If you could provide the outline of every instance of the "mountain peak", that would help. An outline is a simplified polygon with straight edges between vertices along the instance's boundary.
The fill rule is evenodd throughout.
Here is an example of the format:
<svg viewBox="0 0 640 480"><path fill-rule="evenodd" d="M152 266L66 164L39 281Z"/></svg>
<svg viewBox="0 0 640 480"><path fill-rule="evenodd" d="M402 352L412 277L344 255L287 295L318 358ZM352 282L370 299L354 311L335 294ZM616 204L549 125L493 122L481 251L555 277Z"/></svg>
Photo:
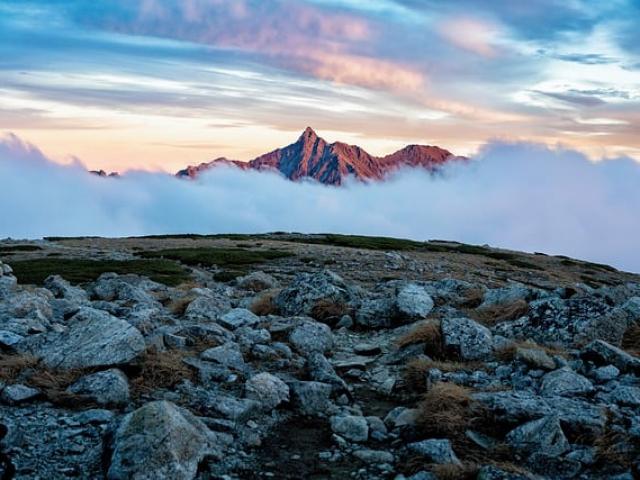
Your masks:
<svg viewBox="0 0 640 480"><path fill-rule="evenodd" d="M300 137L300 140L309 141L314 141L318 138L319 138L316 133L311 127L307 127L303 132Z"/></svg>

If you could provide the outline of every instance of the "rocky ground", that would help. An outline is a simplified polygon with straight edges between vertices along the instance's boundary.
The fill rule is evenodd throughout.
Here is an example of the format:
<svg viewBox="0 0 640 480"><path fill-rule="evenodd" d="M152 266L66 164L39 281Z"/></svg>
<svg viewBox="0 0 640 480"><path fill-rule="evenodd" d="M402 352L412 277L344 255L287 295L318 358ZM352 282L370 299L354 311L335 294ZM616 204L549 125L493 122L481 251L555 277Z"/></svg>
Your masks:
<svg viewBox="0 0 640 480"><path fill-rule="evenodd" d="M640 471L640 277L563 257L523 254L437 242L425 249L397 244L398 250L362 243L363 249L332 245L315 237L258 238L54 239L36 242L0 242L0 388L0 478L217 479L482 479L635 479ZM289 255L245 266L241 276L220 276L219 265L188 262L187 279L163 284L135 274L103 273L90 281L74 284L55 274L35 286L20 280L26 265L58 258L105 260L137 258L143 252L169 248L233 247L258 251L276 248Z"/></svg>

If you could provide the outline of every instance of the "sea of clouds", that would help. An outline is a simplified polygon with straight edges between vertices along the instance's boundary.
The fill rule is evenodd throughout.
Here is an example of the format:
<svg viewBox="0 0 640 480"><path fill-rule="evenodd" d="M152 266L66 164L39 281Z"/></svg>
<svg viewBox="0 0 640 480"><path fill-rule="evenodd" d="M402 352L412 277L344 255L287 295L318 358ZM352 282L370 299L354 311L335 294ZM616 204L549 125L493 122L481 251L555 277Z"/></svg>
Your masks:
<svg viewBox="0 0 640 480"><path fill-rule="evenodd" d="M436 238L522 250L566 255L607 264L640 273L640 163L624 158L593 162L577 151L525 143L489 142L470 163L456 165L435 178L421 170L406 169L385 182L368 184L353 181L342 187L330 187L312 182L291 182L274 173L246 172L231 167L214 169L195 181L182 180L163 173L129 172L120 178L104 178L89 174L81 164L61 165L48 159L40 150L9 133L0 138L0 237L27 238L86 235L115 236L179 233L254 233L274 231L325 232L392 236L423 240Z"/></svg>

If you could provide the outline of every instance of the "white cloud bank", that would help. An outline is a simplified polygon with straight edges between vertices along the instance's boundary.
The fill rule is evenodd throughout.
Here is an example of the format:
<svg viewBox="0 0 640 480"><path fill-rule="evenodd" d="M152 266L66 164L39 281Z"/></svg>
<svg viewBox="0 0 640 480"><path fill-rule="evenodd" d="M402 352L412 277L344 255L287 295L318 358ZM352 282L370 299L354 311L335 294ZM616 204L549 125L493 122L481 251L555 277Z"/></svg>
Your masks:
<svg viewBox="0 0 640 480"><path fill-rule="evenodd" d="M439 238L524 250L567 255L610 264L640 273L640 165L627 158L593 163L577 151L547 148L541 145L489 143L470 165L456 167L437 179L419 170L405 170L387 182L367 185L354 182L340 189L312 183L292 183L277 175L224 168L215 169L195 182L176 179L165 174L132 172L117 180L89 175L81 165L63 166L51 162L36 148L11 135L0 137L0 237L31 238L54 235L83 235L116 236L176 233L250 233L274 231L323 232L385 235L421 240Z"/></svg>

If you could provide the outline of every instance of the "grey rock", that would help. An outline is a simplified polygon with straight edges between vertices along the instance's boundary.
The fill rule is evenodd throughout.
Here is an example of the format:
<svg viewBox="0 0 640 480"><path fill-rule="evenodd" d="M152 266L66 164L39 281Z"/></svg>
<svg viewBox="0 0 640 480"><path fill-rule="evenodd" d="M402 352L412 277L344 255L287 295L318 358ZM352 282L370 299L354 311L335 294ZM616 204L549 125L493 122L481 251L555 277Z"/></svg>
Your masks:
<svg viewBox="0 0 640 480"><path fill-rule="evenodd" d="M129 387L128 380L122 371L115 369L110 369L82 377L68 388L69 392L87 397L99 405L125 405L129 400Z"/></svg>
<svg viewBox="0 0 640 480"><path fill-rule="evenodd" d="M279 285L277 280L273 276L261 271L256 271L242 277L239 277L236 281L237 286L242 289L257 292L278 287Z"/></svg>
<svg viewBox="0 0 640 480"><path fill-rule="evenodd" d="M599 364L610 364L614 366L624 373L633 373L640 376L640 358L633 356L626 352L602 340L595 340L582 349L581 355L584 359L592 361Z"/></svg>
<svg viewBox="0 0 640 480"><path fill-rule="evenodd" d="M517 283L513 283L505 287L487 290L484 294L483 301L479 307L481 309L501 305L510 304L520 300L529 301L542 296L541 292Z"/></svg>
<svg viewBox="0 0 640 480"><path fill-rule="evenodd" d="M83 307L68 323L68 330L61 332L52 332L36 342L33 348L29 347L32 353L41 358L48 367L65 369L115 366L125 364L131 361L144 351L145 343L142 335L137 329L125 321L112 316L106 312L87 307Z"/></svg>
<svg viewBox="0 0 640 480"><path fill-rule="evenodd" d="M620 405L632 407L640 407L640 389L639 387L624 385L618 385L605 397L610 401Z"/></svg>
<svg viewBox="0 0 640 480"><path fill-rule="evenodd" d="M451 443L448 439L428 439L417 442L411 443L407 445L408 449L417 454L422 455L428 463L461 465L460 461L455 454L452 448Z"/></svg>
<svg viewBox="0 0 640 480"><path fill-rule="evenodd" d="M69 282L65 280L59 275L51 275L44 280L44 287L51 291L56 298L63 298L78 303L86 303L88 300L88 295L86 291L81 288L72 286Z"/></svg>
<svg viewBox="0 0 640 480"><path fill-rule="evenodd" d="M289 341L298 352L305 356L315 352L323 353L332 349L334 342L333 335L330 328L326 325L322 323L309 320L304 320L301 324L294 328L289 337Z"/></svg>
<svg viewBox="0 0 640 480"><path fill-rule="evenodd" d="M253 326L261 322L261 318L244 308L235 308L219 317L218 322L219 323L226 328L233 330L245 326Z"/></svg>
<svg viewBox="0 0 640 480"><path fill-rule="evenodd" d="M335 416L331 417L331 428L333 432L353 442L364 442L368 439L369 429L366 418L359 416L347 415L345 416Z"/></svg>
<svg viewBox="0 0 640 480"><path fill-rule="evenodd" d="M18 345L25 337L17 334L10 331L4 330L0 330L0 347L7 348L12 348Z"/></svg>
<svg viewBox="0 0 640 480"><path fill-rule="evenodd" d="M593 384L585 377L576 373L568 368L562 368L548 373L542 378L541 393L544 396L568 396L588 394L594 390Z"/></svg>
<svg viewBox="0 0 640 480"><path fill-rule="evenodd" d="M198 466L205 456L216 453L214 436L203 423L187 411L165 401L158 401L147 404L124 417L115 434L113 454L107 476L108 480L119 480L130 479L141 480L162 479L189 480L195 478Z"/></svg>
<svg viewBox="0 0 640 480"><path fill-rule="evenodd" d="M275 299L275 304L284 316L310 315L315 305L320 301L327 301L338 304L350 304L357 296L355 290L346 284L340 276L329 270L325 270L315 273L302 273L297 275L289 286L281 291Z"/></svg>
<svg viewBox="0 0 640 480"><path fill-rule="evenodd" d="M492 465L488 465L480 468L476 480L532 480L535 478L530 475L526 475L509 471L504 470Z"/></svg>
<svg viewBox="0 0 640 480"><path fill-rule="evenodd" d="M90 409L82 412L74 416L75 421L82 425L89 424L107 424L113 421L115 414L109 410L103 409Z"/></svg>
<svg viewBox="0 0 640 480"><path fill-rule="evenodd" d="M385 463L392 464L394 461L394 455L391 453L386 451L380 450L361 449L353 452L353 456L357 458L365 463L370 464L380 464Z"/></svg>
<svg viewBox="0 0 640 480"><path fill-rule="evenodd" d="M368 356L371 355L376 355L381 353L381 349L379 345L375 344L365 343L361 343L355 345L353 350L355 354Z"/></svg>
<svg viewBox="0 0 640 480"><path fill-rule="evenodd" d="M544 350L537 348L521 347L517 347L515 355L516 359L524 362L534 368L538 368L548 370L552 370L556 368L555 362Z"/></svg>
<svg viewBox="0 0 640 480"><path fill-rule="evenodd" d="M208 289L198 289L198 293L202 294L189 303L185 311L185 317L190 319L200 321L205 320L213 321L217 319L226 312L231 309L231 304L229 298L221 294Z"/></svg>
<svg viewBox="0 0 640 480"><path fill-rule="evenodd" d="M518 427L507 434L506 440L513 448L526 455L530 455L538 451L544 452L550 455L560 455L566 452L570 449L569 443L563 432L557 417L553 416L548 416L524 424Z"/></svg>
<svg viewBox="0 0 640 480"><path fill-rule="evenodd" d="M492 335L490 330L474 321L466 318L446 318L441 323L443 342L446 349L453 352L463 360L479 360L486 359L492 355Z"/></svg>
<svg viewBox="0 0 640 480"><path fill-rule="evenodd" d="M361 301L355 315L356 324L369 328L388 328L393 325L396 314L395 306L392 300L385 298L368 298Z"/></svg>
<svg viewBox="0 0 640 480"><path fill-rule="evenodd" d="M339 376L338 376L330 362L321 354L316 352L311 354L307 359L307 365L310 378L316 381L330 384L338 392L348 392L348 387L344 380Z"/></svg>
<svg viewBox="0 0 640 480"><path fill-rule="evenodd" d="M541 451L532 454L529 458L527 463L533 471L543 474L546 478L561 479L573 479L580 473L582 466L578 461L574 461L565 457L561 457Z"/></svg>
<svg viewBox="0 0 640 480"><path fill-rule="evenodd" d="M21 384L13 384L3 388L0 394L0 400L4 403L10 405L18 405L36 399L40 394L40 390Z"/></svg>
<svg viewBox="0 0 640 480"><path fill-rule="evenodd" d="M400 315L410 320L415 320L424 318L430 313L434 306L434 302L425 288L414 283L410 283L403 286L398 290L396 298L396 306Z"/></svg>
<svg viewBox="0 0 640 480"><path fill-rule="evenodd" d="M253 376L246 381L245 388L246 397L253 400L259 401L265 409L270 410L285 402L289 401L289 387L279 378L269 373L260 373Z"/></svg>
<svg viewBox="0 0 640 480"><path fill-rule="evenodd" d="M482 404L495 415L498 421L514 424L519 424L524 421L536 419L545 416L556 415L566 428L578 431L583 431L597 434L603 432L606 422L606 417L604 409L587 401L563 397L544 397L523 391L505 391L503 392L481 392L473 394L472 398Z"/></svg>
<svg viewBox="0 0 640 480"><path fill-rule="evenodd" d="M404 407L397 407L393 409L385 416L384 421L385 425L392 429L415 425L419 413L418 409L412 409Z"/></svg>
<svg viewBox="0 0 640 480"><path fill-rule="evenodd" d="M206 361L215 362L223 366L239 370L244 370L245 364L243 356L238 345L233 342L228 342L220 346L211 348L204 351L200 354L200 358Z"/></svg>
<svg viewBox="0 0 640 480"><path fill-rule="evenodd" d="M290 388L293 405L304 415L320 415L325 413L331 405L330 398L333 388L330 384L314 381L295 381L290 384Z"/></svg>
<svg viewBox="0 0 640 480"><path fill-rule="evenodd" d="M614 379L620 375L620 370L616 367L612 365L608 365L597 368L593 370L592 375L596 381L600 383L604 383Z"/></svg>

